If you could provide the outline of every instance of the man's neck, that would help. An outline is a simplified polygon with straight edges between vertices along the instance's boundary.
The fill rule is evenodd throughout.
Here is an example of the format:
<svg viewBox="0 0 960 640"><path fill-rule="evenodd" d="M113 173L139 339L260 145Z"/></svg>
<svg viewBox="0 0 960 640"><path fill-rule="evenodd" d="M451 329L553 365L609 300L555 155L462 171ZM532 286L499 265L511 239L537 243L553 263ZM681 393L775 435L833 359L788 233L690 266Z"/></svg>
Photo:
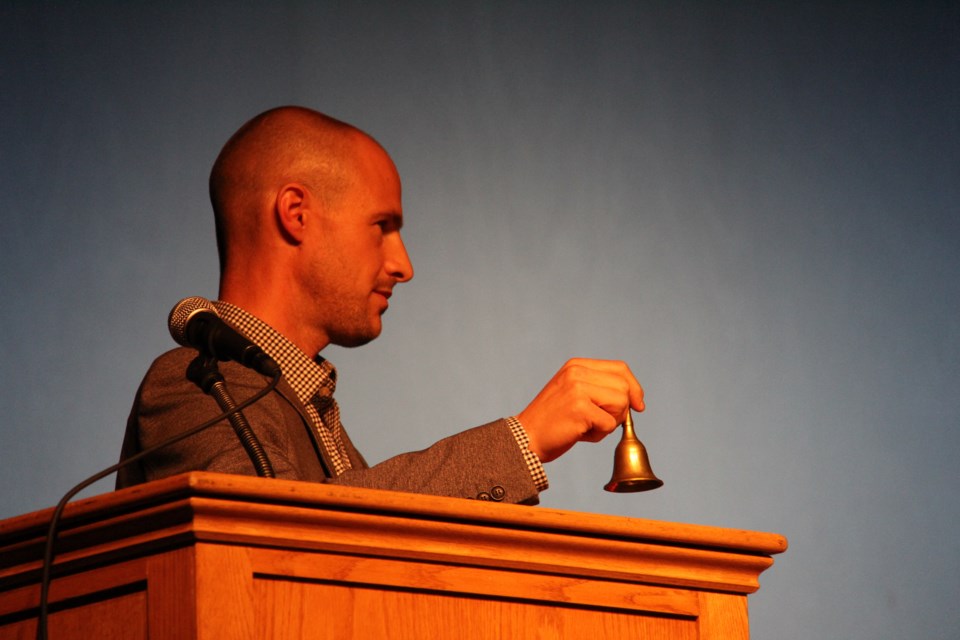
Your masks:
<svg viewBox="0 0 960 640"><path fill-rule="evenodd" d="M302 316L301 306L291 303L292 298L275 295L267 297L250 295L244 291L238 292L222 285L218 299L238 307L260 319L285 337L307 355L312 358L330 343L326 335L317 335L317 332L310 329L310 321Z"/></svg>

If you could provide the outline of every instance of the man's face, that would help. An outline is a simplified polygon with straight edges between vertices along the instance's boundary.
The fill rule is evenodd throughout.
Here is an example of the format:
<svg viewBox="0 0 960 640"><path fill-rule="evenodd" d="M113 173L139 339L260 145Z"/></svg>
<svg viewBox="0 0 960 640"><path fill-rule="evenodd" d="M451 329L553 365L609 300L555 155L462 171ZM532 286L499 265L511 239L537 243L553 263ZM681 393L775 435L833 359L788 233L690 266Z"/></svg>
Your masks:
<svg viewBox="0 0 960 640"><path fill-rule="evenodd" d="M400 181L393 163L381 149L371 142L363 142L358 153L356 180L350 181L343 193L325 207L309 229L309 241L303 248L309 252L306 278L310 297L316 307L307 312L330 343L348 347L359 346L376 338L382 330L381 314L385 313L394 285L412 279L413 269L400 235L403 220Z"/></svg>

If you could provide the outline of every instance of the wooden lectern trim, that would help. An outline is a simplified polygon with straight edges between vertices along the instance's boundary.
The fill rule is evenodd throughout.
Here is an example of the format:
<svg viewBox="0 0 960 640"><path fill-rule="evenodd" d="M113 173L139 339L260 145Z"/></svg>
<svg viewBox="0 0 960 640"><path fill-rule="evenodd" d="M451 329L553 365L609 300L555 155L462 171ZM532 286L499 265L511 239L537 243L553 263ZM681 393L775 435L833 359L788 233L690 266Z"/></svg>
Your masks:
<svg viewBox="0 0 960 640"><path fill-rule="evenodd" d="M58 554L59 564L93 554L114 554L121 558L127 548L177 546L192 540L227 542L232 540L269 548L331 549L356 554L395 554L404 557L471 564L495 561L504 566L561 574L581 572L653 584L690 585L742 593L756 591L759 574L773 563L769 556L786 549L786 539L774 534L610 516L310 483L196 472L79 501L66 508ZM36 565L43 531L50 509L0 523L0 548L4 549L0 578Z"/></svg>
<svg viewBox="0 0 960 640"><path fill-rule="evenodd" d="M757 590L759 575L774 562L770 556L786 549L786 539L775 534L318 484L206 473L191 473L71 503L64 512L51 591L53 637L79 637L112 621L116 629L98 637L205 638L212 639L294 637L332 620L327 637L385 637L436 637L436 626L449 622L482 626L489 637L517 637L532 625L547 623L562 637L655 637L747 640L746 595ZM0 522L0 637L29 637L35 621L38 577L46 528L52 508Z"/></svg>

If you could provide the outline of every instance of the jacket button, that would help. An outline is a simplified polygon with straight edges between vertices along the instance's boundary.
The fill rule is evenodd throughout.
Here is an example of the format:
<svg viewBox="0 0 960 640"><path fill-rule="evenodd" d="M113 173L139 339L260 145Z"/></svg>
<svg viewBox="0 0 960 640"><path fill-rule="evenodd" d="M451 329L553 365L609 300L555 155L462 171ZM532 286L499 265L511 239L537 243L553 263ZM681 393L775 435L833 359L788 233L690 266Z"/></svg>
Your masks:
<svg viewBox="0 0 960 640"><path fill-rule="evenodd" d="M506 495L506 491L503 486L497 485L492 488L490 493L493 500L496 501L502 501Z"/></svg>
<svg viewBox="0 0 960 640"><path fill-rule="evenodd" d="M478 500L489 501L492 499L490 493L486 492L480 492L476 497Z"/></svg>

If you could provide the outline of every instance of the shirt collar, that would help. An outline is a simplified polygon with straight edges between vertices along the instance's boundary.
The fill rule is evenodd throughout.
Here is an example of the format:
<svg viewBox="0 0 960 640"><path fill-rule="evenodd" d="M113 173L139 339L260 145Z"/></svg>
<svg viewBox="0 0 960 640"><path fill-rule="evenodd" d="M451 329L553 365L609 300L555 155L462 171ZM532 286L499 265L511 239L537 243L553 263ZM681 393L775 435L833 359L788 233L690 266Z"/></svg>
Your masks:
<svg viewBox="0 0 960 640"><path fill-rule="evenodd" d="M332 395L335 391L337 375L335 367L328 361L318 354L311 358L275 329L252 314L232 304L221 301L213 301L212 304L222 319L261 348L279 365L285 379L294 390L300 401L307 405L319 390L324 395Z"/></svg>

